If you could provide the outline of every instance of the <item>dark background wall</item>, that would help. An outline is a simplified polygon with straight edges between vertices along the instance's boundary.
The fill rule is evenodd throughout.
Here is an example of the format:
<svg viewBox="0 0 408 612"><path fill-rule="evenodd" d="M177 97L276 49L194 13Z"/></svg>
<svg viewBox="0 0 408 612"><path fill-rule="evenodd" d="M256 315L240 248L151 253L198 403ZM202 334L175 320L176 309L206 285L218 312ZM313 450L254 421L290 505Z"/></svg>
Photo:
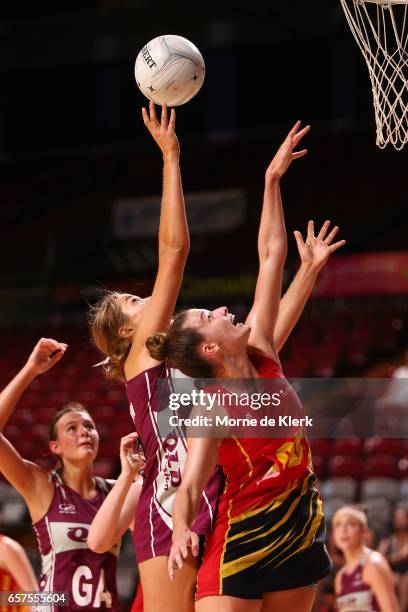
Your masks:
<svg viewBox="0 0 408 612"><path fill-rule="evenodd" d="M256 234L261 202L263 171L288 128L298 117L314 127L308 139L309 156L291 169L283 184L288 230L303 229L310 216L319 222L329 217L341 226L341 236L348 240L345 252L406 249L407 193L405 178L407 153L375 148L375 128L368 72L337 0L317 0L313 3L291 0L251 3L240 1L195 2L99 1L88 2L41 2L34 7L28 2L2 4L0 15L0 187L0 276L4 287L14 288L75 282L80 288L90 283L151 276L155 263L155 240L149 239L126 242L113 239L112 206L115 198L160 194L161 182L160 158L141 121L140 108L145 102L133 79L133 62L142 44L162 33L177 33L193 40L205 55L207 80L197 98L178 110L177 129L182 146L182 165L186 192L226 188L244 188L248 203L245 223L233 233L195 238L188 269L191 275L253 273L256 269ZM295 257L293 238L289 258Z"/></svg>

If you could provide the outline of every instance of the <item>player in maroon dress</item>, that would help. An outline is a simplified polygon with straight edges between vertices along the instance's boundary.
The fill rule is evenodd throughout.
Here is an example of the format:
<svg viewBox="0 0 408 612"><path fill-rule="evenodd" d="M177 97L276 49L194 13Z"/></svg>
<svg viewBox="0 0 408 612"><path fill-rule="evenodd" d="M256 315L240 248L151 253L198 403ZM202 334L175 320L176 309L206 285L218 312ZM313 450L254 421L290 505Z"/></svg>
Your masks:
<svg viewBox="0 0 408 612"><path fill-rule="evenodd" d="M186 219L179 161L180 148L175 131L175 110L168 119L167 106L163 106L160 121L157 117L154 104L150 103L149 112L142 108L144 123L163 154L163 188L158 247L159 255L158 268L152 296L142 299L132 294L108 293L91 311L92 334L96 345L104 355L109 357L109 373L119 379L125 379L132 417L144 448L146 465L142 492L136 513L134 539L143 592L145 612L164 610L168 612L192 612L194 607L194 594L198 562L191 554L177 580L171 583L167 573L167 556L171 548L172 528L172 506L175 493L181 481L181 473L186 453L186 441L179 435L161 436L157 426L157 385L161 381L171 386L171 375L167 364L151 358L145 346L146 340L151 334L168 329L178 296L189 248L189 237ZM211 530L222 474L217 470L211 477L211 481L201 497L200 514L196 523L197 532L203 535Z"/></svg>
<svg viewBox="0 0 408 612"><path fill-rule="evenodd" d="M206 545L203 562L198 574L197 611L209 610L241 612L310 610L314 597L313 583L330 571L330 562L324 547L324 523L320 498L315 488L308 445L300 431L287 440L277 439L262 440L237 437L221 440L209 437L189 439L187 459L182 483L176 495L173 513L174 522L173 545L169 560L169 574L175 577L174 564L182 568L189 545L197 554L197 540L190 527L197 511L197 500L209 472L218 460L226 473L226 486L221 496L215 528ZM282 345L276 340L277 320L286 321L285 306L280 303L283 264L286 256L286 235L279 187L280 179L293 160L304 155L306 151L293 151L309 128L301 130L299 121L291 131L266 171L264 198L258 241L260 266L253 307L244 325L234 325L234 318L225 307L214 310L191 309L177 316L166 334L157 334L149 339L147 344L153 357L167 359L186 374L193 377L225 379L227 389L230 378L282 377L276 349ZM320 235L312 241L322 243L327 256L345 242L331 243L336 230L326 236L327 224Z"/></svg>
<svg viewBox="0 0 408 612"><path fill-rule="evenodd" d="M367 518L365 514L360 508L352 506L344 506L336 511L332 520L333 533L335 544L344 554L346 563L335 576L336 611L341 612L374 612L378 611L391 612L399 612L400 608L396 595L395 578L388 563L380 553L369 548L364 543L364 537L367 530Z"/></svg>
<svg viewBox="0 0 408 612"><path fill-rule="evenodd" d="M26 501L37 537L42 558L42 574L39 581L40 591L64 592L68 594L69 606L53 605L53 611L86 611L106 609L120 611L116 580L116 569L119 539L128 525L141 489L141 481L133 483L128 498L130 513L126 517L126 507L123 514L124 523L117 524L113 547L104 554L96 554L87 546L87 538L90 525L113 483L93 476L93 462L97 454L99 439L95 424L87 410L80 404L70 403L57 413L50 427L50 449L59 461L59 466L49 473L31 461L23 459L2 433L0 437L0 470L10 483L19 491ZM20 397L36 376L45 372L59 361L67 349L67 345L51 339L40 339L25 365L0 395L0 430L2 431Z"/></svg>

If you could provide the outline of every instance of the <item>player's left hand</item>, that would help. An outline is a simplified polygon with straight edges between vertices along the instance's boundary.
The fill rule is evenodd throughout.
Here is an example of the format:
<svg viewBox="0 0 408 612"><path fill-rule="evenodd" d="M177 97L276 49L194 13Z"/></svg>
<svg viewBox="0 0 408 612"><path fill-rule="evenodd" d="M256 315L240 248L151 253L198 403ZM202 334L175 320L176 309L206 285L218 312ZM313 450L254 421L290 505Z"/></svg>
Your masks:
<svg viewBox="0 0 408 612"><path fill-rule="evenodd" d="M296 240L297 246L302 263L309 265L318 271L325 265L330 255L345 244L346 240L341 240L333 243L333 240L338 233L339 227L335 225L328 235L327 233L330 226L330 221L326 220L323 224L317 236L315 236L313 219L308 222L306 241L304 241L301 232L295 230L294 235Z"/></svg>

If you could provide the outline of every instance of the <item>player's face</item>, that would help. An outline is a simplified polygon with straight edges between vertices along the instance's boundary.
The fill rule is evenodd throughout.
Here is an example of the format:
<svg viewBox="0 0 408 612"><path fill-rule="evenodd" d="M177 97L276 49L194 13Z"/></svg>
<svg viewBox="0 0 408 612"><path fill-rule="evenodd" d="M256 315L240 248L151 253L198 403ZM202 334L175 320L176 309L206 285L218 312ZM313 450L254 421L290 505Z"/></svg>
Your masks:
<svg viewBox="0 0 408 612"><path fill-rule="evenodd" d="M71 461L93 461L97 455L99 442L99 436L94 423L89 414L85 412L68 412L61 417L56 426L57 436L56 441L50 443L53 452Z"/></svg>
<svg viewBox="0 0 408 612"><path fill-rule="evenodd" d="M214 344L227 353L230 351L245 350L250 328L241 323L235 324L235 315L229 313L227 307L223 306L211 311L203 309L191 309L187 312L186 319L184 326L194 328L203 336L205 345L210 344Z"/></svg>
<svg viewBox="0 0 408 612"><path fill-rule="evenodd" d="M137 324L139 320L142 313L143 313L150 302L151 296L141 298L138 296L130 294L123 294L117 299L119 299L122 311L131 323Z"/></svg>
<svg viewBox="0 0 408 612"><path fill-rule="evenodd" d="M343 551L356 548L362 545L365 529L359 521L353 516L346 513L342 513L337 516L333 522L333 535L336 546Z"/></svg>

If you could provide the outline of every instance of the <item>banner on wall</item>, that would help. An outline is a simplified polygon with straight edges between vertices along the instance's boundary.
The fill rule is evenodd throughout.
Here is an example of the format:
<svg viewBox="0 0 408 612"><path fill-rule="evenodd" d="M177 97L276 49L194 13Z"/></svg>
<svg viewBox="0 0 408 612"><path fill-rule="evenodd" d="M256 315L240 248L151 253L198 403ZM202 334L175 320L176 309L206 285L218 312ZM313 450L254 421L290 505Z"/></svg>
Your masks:
<svg viewBox="0 0 408 612"><path fill-rule="evenodd" d="M246 210L246 196L245 191L238 189L223 190L189 193L185 194L186 207L190 232L197 235L222 233L231 231L244 223ZM154 196L142 198L123 198L115 200L113 206L113 217L114 239L125 239L156 237L159 225L161 197Z"/></svg>
<svg viewBox="0 0 408 612"><path fill-rule="evenodd" d="M312 295L316 298L347 297L358 296L408 294L408 251L397 252L369 253L354 255L345 255L333 256L321 272Z"/></svg>

